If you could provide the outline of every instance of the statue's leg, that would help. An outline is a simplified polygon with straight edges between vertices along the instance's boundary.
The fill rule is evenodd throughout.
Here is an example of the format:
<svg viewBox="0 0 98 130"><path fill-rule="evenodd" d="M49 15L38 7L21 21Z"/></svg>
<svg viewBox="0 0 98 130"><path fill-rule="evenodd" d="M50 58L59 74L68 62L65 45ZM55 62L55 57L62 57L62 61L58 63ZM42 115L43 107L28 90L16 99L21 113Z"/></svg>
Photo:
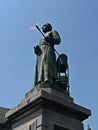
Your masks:
<svg viewBox="0 0 98 130"><path fill-rule="evenodd" d="M37 80L38 84L39 83L43 82L43 76L44 78L43 71L44 71L43 68L43 62L41 58L41 55L38 60L37 69L38 82Z"/></svg>
<svg viewBox="0 0 98 130"><path fill-rule="evenodd" d="M44 64L44 82L49 82L49 66L46 62L46 64Z"/></svg>

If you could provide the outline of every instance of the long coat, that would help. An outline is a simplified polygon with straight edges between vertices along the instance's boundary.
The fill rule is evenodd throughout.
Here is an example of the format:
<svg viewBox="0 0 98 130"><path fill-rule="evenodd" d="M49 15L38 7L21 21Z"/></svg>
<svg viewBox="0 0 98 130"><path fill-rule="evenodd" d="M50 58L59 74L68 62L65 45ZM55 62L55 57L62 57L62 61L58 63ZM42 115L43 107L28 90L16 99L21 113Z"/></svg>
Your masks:
<svg viewBox="0 0 98 130"><path fill-rule="evenodd" d="M44 82L48 82L53 85L54 83L54 81L57 77L57 71L56 60L56 56L54 48L54 45L57 44L57 45L61 43L60 42L61 40L59 35L58 32L53 30L54 31L50 31L46 33L45 32L45 37L51 38L52 39L51 42L47 42L43 36L41 39L39 45L40 50L38 55L37 56L36 64L35 75L35 85L37 85L39 83Z"/></svg>

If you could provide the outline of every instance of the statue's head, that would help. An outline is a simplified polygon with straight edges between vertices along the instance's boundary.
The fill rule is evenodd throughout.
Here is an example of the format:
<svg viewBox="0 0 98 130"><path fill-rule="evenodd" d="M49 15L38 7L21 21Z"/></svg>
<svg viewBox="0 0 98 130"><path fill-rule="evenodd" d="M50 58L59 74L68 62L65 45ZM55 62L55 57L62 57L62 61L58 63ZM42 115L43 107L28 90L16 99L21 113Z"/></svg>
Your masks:
<svg viewBox="0 0 98 130"><path fill-rule="evenodd" d="M45 33L52 30L52 28L51 24L47 23L43 25L42 28L43 32Z"/></svg>

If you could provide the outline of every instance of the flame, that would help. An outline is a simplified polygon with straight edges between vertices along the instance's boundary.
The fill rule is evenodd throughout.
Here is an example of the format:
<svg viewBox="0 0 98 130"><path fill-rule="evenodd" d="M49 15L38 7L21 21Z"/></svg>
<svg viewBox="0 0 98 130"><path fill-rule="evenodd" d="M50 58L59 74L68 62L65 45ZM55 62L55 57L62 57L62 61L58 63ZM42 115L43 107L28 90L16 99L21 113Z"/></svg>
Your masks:
<svg viewBox="0 0 98 130"><path fill-rule="evenodd" d="M37 27L33 26L30 26L29 29L31 30L33 30Z"/></svg>
<svg viewBox="0 0 98 130"><path fill-rule="evenodd" d="M35 26L31 26L30 25L29 30L33 30L36 29L36 25L39 26L40 25L39 22L38 23L37 21Z"/></svg>

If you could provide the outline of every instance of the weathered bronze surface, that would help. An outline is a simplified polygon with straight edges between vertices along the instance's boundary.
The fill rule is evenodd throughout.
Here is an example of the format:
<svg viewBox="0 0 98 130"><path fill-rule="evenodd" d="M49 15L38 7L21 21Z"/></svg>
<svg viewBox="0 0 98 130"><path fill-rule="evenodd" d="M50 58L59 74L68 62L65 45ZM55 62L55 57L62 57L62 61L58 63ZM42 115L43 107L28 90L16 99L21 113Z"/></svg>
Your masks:
<svg viewBox="0 0 98 130"><path fill-rule="evenodd" d="M43 84L43 88L45 86L44 84L48 83L49 85L55 89L64 93L67 95L69 95L69 74L68 63L68 59L67 55L63 53L61 54L58 53L54 47L54 45L59 45L61 41L61 40L60 36L58 32L54 30L52 30L52 28L51 24L47 23L42 27L43 32L42 33L38 26L36 26L39 31L40 31L43 36L40 41L39 43L40 44L35 47L34 46L34 51L37 56L36 64L35 75L35 79L34 86L38 85L36 86L38 87L39 85L42 86L41 84ZM58 58L56 57L56 53L58 54Z"/></svg>
<svg viewBox="0 0 98 130"><path fill-rule="evenodd" d="M43 25L42 29L44 33L44 35L41 39L39 45L37 45L34 49L35 53L37 56L36 66L35 73L35 85L40 84L38 83L46 82L52 84L52 85L56 84L54 83L57 77L57 72L56 57L54 47L55 43L57 45L59 45L61 40L59 33L56 31L52 30L52 26L48 23L44 24L46 25Z"/></svg>

